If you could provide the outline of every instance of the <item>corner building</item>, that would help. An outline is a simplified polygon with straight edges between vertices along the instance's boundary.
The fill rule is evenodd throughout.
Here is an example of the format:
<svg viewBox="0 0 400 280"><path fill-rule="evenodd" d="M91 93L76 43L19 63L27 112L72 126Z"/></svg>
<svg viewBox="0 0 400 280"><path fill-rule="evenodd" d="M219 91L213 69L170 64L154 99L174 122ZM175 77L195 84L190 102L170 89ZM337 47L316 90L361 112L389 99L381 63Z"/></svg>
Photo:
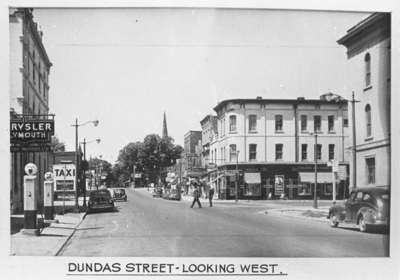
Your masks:
<svg viewBox="0 0 400 280"><path fill-rule="evenodd" d="M32 9L24 8L9 8L10 64L9 68L10 74L10 118L43 119L54 116L49 116L49 74L52 64L49 59L42 41L43 33L33 19ZM40 150L37 146L31 148L13 152L11 154L10 182L11 186L10 191L11 213L23 212L23 185L24 167L27 163L31 162L35 163L38 168L38 182L39 186L38 203L39 208L43 203L43 188L44 174L50 170L52 158L52 152Z"/></svg>
<svg viewBox="0 0 400 280"><path fill-rule="evenodd" d="M327 163L332 160L339 161L339 171L336 180L337 198L346 197L348 190L348 153L346 149L349 140L348 133L347 101L335 94L329 93L318 99L307 100L303 98L293 99L264 99L260 97L253 99L234 99L221 101L214 109L217 114L218 124L218 131L217 136L210 144L210 161L218 167L209 174L210 180L217 182L217 195L223 199L235 199L235 186L238 179L238 193L239 199L266 199L269 195L273 198L284 195L290 199L311 199L313 195L314 184L315 180L314 173L314 147L316 139L317 169L318 174L317 195L321 198L331 199L333 182L331 168Z"/></svg>
<svg viewBox="0 0 400 280"><path fill-rule="evenodd" d="M348 68L347 82L349 90L354 92L355 99L360 102L355 103L355 122L350 124L355 126L356 137L355 142L355 161L351 160L351 171L355 165L355 181L351 175L351 187L359 187L390 186L391 159L390 142L390 111L391 77L390 67L391 55L391 30L389 13L374 13L348 30L346 34L337 42L347 48Z"/></svg>

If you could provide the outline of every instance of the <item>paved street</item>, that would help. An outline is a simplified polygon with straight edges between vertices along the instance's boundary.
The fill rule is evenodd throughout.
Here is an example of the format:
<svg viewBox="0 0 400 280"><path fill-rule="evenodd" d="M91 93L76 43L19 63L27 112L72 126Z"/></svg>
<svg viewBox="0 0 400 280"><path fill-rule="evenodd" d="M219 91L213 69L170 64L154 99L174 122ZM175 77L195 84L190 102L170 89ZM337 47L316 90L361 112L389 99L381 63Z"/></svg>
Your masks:
<svg viewBox="0 0 400 280"><path fill-rule="evenodd" d="M60 255L69 256L131 256L170 257L380 257L388 255L388 235L380 233L361 233L354 229L348 228L331 228L325 223L277 215L263 214L266 206L254 205L236 205L216 202L215 207L209 208L207 204L201 209L197 208L191 209L189 201L169 201L158 198L154 198L144 189L134 191L129 188L128 192L128 202L117 202L117 212L94 213L87 216L71 239L64 248Z"/></svg>

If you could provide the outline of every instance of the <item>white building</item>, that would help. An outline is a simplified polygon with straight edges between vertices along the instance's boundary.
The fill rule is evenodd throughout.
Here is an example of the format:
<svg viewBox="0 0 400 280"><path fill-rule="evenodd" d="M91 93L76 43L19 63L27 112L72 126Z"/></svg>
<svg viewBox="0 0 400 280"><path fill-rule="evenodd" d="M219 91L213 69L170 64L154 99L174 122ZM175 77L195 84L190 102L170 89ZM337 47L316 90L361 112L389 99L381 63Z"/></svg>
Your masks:
<svg viewBox="0 0 400 280"><path fill-rule="evenodd" d="M351 177L351 187L390 186L390 102L391 86L390 61L391 57L390 50L391 42L390 13L374 13L348 30L346 35L339 39L338 43L347 47L348 67L348 88L354 92L355 98L359 102L355 104L355 124L356 137L355 146L355 159L351 163L351 172L355 166L355 178Z"/></svg>
<svg viewBox="0 0 400 280"><path fill-rule="evenodd" d="M210 145L210 161L217 165L218 169L210 178L218 180L218 189L220 197L227 198L234 198L236 176L234 170L239 169L239 197L261 199L266 197L270 192L278 196L283 190L289 198L311 198L314 181L314 144L317 139L318 197L332 197L332 179L331 168L326 165L331 160L340 161L341 171L338 179L337 192L339 199L347 192L347 185L348 153L346 149L349 140L348 135L347 101L331 93L322 96L318 99L309 100L302 98L294 99L263 99L259 97L255 99L235 99L222 101L213 109L217 112L218 124L218 135ZM284 185L280 186L275 185L277 181L282 181Z"/></svg>

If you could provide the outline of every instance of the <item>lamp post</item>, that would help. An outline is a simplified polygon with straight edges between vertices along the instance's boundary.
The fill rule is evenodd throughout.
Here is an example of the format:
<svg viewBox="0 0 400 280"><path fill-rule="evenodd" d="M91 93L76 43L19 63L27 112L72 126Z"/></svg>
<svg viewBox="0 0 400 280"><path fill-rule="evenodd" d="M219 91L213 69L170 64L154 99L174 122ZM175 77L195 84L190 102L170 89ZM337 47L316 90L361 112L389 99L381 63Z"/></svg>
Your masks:
<svg viewBox="0 0 400 280"><path fill-rule="evenodd" d="M84 152L84 160L86 163L86 144L91 144L89 143L97 142L99 144L101 140L102 139L98 138L94 140L90 141L86 141L86 138L84 138L84 141L80 143L83 144ZM85 180L84 185L85 183L83 190L83 206L86 207L86 173L85 175ZM86 168L84 171L86 172Z"/></svg>
<svg viewBox="0 0 400 280"><path fill-rule="evenodd" d="M317 197L317 176L317 159L318 161L317 154L317 139L318 135L316 131L312 133L309 134L312 135L313 135L315 140L314 147L314 172L315 176L314 185L314 193L313 204L313 208L317 209L318 208Z"/></svg>
<svg viewBox="0 0 400 280"><path fill-rule="evenodd" d="M78 127L81 126L91 123L93 123L95 127L99 124L99 120L89 121L79 124L78 122L78 118L76 118L75 123L76 124L70 125L75 127L75 152L76 168L77 174L76 172L75 179L75 211L78 212L79 212L78 193L78 168L79 157L78 154L79 145L78 140Z"/></svg>

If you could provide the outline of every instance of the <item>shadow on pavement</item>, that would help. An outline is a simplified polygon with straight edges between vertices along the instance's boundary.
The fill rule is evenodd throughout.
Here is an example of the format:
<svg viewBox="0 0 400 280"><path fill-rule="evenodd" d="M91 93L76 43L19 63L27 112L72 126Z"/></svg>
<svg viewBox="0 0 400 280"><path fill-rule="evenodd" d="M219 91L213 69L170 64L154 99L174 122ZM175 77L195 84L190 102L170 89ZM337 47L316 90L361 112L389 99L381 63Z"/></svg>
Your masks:
<svg viewBox="0 0 400 280"><path fill-rule="evenodd" d="M78 228L77 231L89 230L102 229L105 227L91 227L89 228Z"/></svg>
<svg viewBox="0 0 400 280"><path fill-rule="evenodd" d="M369 226L367 232L364 232L364 234L387 234L389 233L389 229L388 227L380 226ZM339 226L338 229L341 229L351 231L359 232L361 233L357 227L353 226L354 227L344 226Z"/></svg>
<svg viewBox="0 0 400 280"><path fill-rule="evenodd" d="M40 234L41 237L66 237L69 235L54 234Z"/></svg>

